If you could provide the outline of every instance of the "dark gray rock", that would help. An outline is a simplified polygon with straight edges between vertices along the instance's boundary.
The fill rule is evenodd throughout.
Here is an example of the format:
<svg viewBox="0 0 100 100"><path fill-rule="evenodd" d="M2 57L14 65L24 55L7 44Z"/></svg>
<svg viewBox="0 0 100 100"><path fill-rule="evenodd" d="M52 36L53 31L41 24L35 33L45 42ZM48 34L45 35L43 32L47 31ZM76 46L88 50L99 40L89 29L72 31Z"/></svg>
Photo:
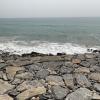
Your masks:
<svg viewBox="0 0 100 100"><path fill-rule="evenodd" d="M52 92L54 96L54 97L56 100L60 100L64 98L68 93L68 89L63 88L59 86L52 86Z"/></svg>
<svg viewBox="0 0 100 100"><path fill-rule="evenodd" d="M82 66L86 67L90 67L90 63L86 61L83 61L79 64Z"/></svg>
<svg viewBox="0 0 100 100"><path fill-rule="evenodd" d="M75 75L77 83L78 84L83 87L90 87L91 85L91 84L88 79L87 79L85 75L79 74L77 74Z"/></svg>
<svg viewBox="0 0 100 100"><path fill-rule="evenodd" d="M36 77L42 79L46 78L49 74L49 71L45 69L43 69L41 70L36 73Z"/></svg>

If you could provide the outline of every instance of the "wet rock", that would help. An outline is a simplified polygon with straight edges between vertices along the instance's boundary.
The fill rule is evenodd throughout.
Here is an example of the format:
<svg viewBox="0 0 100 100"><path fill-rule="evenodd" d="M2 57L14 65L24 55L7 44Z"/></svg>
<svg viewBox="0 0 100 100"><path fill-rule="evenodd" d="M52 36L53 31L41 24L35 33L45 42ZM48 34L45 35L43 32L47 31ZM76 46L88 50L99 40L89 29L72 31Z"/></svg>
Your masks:
<svg viewBox="0 0 100 100"><path fill-rule="evenodd" d="M8 66L7 68L6 66L6 71L8 79L11 80L13 79L17 72L17 71L24 70L26 70L22 67L20 67Z"/></svg>
<svg viewBox="0 0 100 100"><path fill-rule="evenodd" d="M87 79L85 75L79 74L78 74L74 77L76 77L76 80L79 85L83 87L90 87L91 85L91 84L88 79Z"/></svg>
<svg viewBox="0 0 100 100"><path fill-rule="evenodd" d="M100 82L100 73L91 73L89 76L89 78L98 82Z"/></svg>
<svg viewBox="0 0 100 100"><path fill-rule="evenodd" d="M3 94L9 90L13 89L14 87L14 85L12 85L7 82L0 79L0 94Z"/></svg>
<svg viewBox="0 0 100 100"><path fill-rule="evenodd" d="M72 59L72 63L75 64L80 64L81 62L81 60L79 59Z"/></svg>
<svg viewBox="0 0 100 100"><path fill-rule="evenodd" d="M43 85L42 87L32 87L32 88L25 91L16 96L16 99L19 100L26 100L34 96L35 96L46 93L46 89Z"/></svg>
<svg viewBox="0 0 100 100"><path fill-rule="evenodd" d="M64 98L68 93L68 89L63 88L59 86L53 86L52 88L52 92L54 96L55 100L60 100Z"/></svg>
<svg viewBox="0 0 100 100"><path fill-rule="evenodd" d="M63 74L63 79L65 83L66 86L72 89L74 88L74 79L72 75L73 74L65 74L64 76Z"/></svg>
<svg viewBox="0 0 100 100"><path fill-rule="evenodd" d="M33 74L28 72L23 72L25 73L18 74L14 77L20 79L25 80L32 80L33 78Z"/></svg>
<svg viewBox="0 0 100 100"><path fill-rule="evenodd" d="M65 100L91 100L92 92L89 90L85 88L80 88L78 89L74 92L70 93L66 98Z"/></svg>
<svg viewBox="0 0 100 100"><path fill-rule="evenodd" d="M79 64L82 66L86 67L90 67L90 63L86 61L83 61Z"/></svg>
<svg viewBox="0 0 100 100"><path fill-rule="evenodd" d="M74 70L76 71L73 72L78 73L90 73L90 69L85 67L80 67Z"/></svg>
<svg viewBox="0 0 100 100"><path fill-rule="evenodd" d="M48 84L53 85L57 85L64 86L64 84L63 80L61 76L56 76L50 75L46 77L46 82L47 80Z"/></svg>
<svg viewBox="0 0 100 100"><path fill-rule="evenodd" d="M14 100L14 99L6 94L2 95L0 95L0 100Z"/></svg>
<svg viewBox="0 0 100 100"><path fill-rule="evenodd" d="M99 92L100 92L100 84L99 83L95 83L94 86L95 90Z"/></svg>
<svg viewBox="0 0 100 100"><path fill-rule="evenodd" d="M39 79L44 79L45 78L49 75L49 71L45 69L43 69L41 70L36 73L36 77L41 78Z"/></svg>

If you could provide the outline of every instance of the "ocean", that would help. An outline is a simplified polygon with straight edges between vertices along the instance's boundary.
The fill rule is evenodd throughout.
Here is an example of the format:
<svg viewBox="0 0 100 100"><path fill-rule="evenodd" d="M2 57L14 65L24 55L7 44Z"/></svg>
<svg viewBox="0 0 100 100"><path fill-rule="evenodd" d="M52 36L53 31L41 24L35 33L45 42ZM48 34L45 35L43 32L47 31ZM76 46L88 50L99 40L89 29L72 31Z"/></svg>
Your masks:
<svg viewBox="0 0 100 100"><path fill-rule="evenodd" d="M61 53L73 54L76 53L84 53L88 52L87 49L88 48L96 49L100 49L100 18L0 18L0 51L13 53L14 54L18 54L29 53L33 51L35 52L47 54L52 53L52 54Z"/></svg>

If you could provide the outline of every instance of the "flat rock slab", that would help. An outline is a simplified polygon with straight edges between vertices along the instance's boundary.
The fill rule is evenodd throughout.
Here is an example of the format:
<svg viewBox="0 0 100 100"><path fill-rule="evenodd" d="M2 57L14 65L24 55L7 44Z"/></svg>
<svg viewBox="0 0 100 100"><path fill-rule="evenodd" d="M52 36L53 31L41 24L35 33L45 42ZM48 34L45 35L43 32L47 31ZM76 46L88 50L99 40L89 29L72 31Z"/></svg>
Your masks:
<svg viewBox="0 0 100 100"><path fill-rule="evenodd" d="M98 82L100 82L100 73L91 73L89 76L89 78Z"/></svg>
<svg viewBox="0 0 100 100"><path fill-rule="evenodd" d="M46 80L49 85L57 85L64 86L64 84L63 80L61 76L58 76L54 75L56 76L50 75L46 77Z"/></svg>
<svg viewBox="0 0 100 100"><path fill-rule="evenodd" d="M54 97L56 100L60 100L64 98L64 96L65 98L68 93L69 92L67 88L63 88L59 86L53 86L52 88L52 92L54 96Z"/></svg>
<svg viewBox="0 0 100 100"><path fill-rule="evenodd" d="M0 79L0 94L3 94L9 90L13 89L14 87L14 85L12 85L7 82Z"/></svg>
<svg viewBox="0 0 100 100"><path fill-rule="evenodd" d="M0 100L14 100L14 99L6 94L2 95L0 95Z"/></svg>
<svg viewBox="0 0 100 100"><path fill-rule="evenodd" d="M32 88L27 90L23 92L18 95L17 95L16 99L19 100L26 100L34 96L46 93L46 89L43 85L42 87L32 87Z"/></svg>

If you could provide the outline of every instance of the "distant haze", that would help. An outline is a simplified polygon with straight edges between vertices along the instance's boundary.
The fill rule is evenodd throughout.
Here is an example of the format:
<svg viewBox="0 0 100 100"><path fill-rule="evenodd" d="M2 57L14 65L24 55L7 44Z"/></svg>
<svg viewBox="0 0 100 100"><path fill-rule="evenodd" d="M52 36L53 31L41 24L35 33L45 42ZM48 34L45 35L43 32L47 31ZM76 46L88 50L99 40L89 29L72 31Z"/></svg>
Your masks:
<svg viewBox="0 0 100 100"><path fill-rule="evenodd" d="M0 0L0 18L14 18L25 17L23 18L32 17L100 17L100 0Z"/></svg>

